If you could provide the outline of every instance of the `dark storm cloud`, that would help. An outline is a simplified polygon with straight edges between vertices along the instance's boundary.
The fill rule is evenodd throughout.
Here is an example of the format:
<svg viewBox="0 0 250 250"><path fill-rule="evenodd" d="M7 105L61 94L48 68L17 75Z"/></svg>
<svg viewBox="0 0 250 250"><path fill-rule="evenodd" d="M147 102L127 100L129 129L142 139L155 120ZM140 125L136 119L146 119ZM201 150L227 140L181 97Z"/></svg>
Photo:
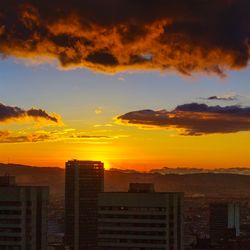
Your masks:
<svg viewBox="0 0 250 250"><path fill-rule="evenodd" d="M142 110L130 112L116 118L118 122L126 125L136 125L140 127L171 129L179 129L181 135L201 135L217 133L233 133L243 131L250 131L250 107L230 106L220 107L222 106L209 106L205 104L192 103L178 106L172 111L160 110L161 111L146 110Z"/></svg>
<svg viewBox="0 0 250 250"><path fill-rule="evenodd" d="M28 110L25 110L18 107L3 105L5 104L0 103L0 122L6 122L10 120L24 120L28 118L31 118L35 120L46 120L55 123L59 123L59 120L58 115L49 115L45 110L32 108Z"/></svg>
<svg viewBox="0 0 250 250"><path fill-rule="evenodd" d="M225 69L238 69L246 67L249 59L250 17L250 0L244 0L115 0L77 0L73 1L65 0L42 1L34 0L2 0L0 12L0 53L4 56L12 56L28 58L39 56L44 56L58 59L63 67L85 67L100 71L113 72L128 69L166 69L175 70L188 75L194 72L214 72L223 76Z"/></svg>

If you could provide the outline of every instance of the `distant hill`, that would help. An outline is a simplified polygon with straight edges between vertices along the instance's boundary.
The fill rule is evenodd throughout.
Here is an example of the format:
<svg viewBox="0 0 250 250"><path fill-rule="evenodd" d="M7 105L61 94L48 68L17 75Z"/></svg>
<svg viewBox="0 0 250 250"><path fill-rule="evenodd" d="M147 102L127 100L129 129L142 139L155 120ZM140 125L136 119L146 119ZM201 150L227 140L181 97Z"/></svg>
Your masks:
<svg viewBox="0 0 250 250"><path fill-rule="evenodd" d="M155 183L156 189L158 191L183 191L188 195L195 195L236 197L250 197L250 175L223 173L215 173L211 172L203 173L175 174L161 174L157 172L153 172L143 173L134 171L113 169L113 170L105 170L105 191L127 191L128 185L131 182L150 182ZM15 175L19 184L26 185L49 185L51 190L52 195L62 196L64 193L64 169L55 167L34 167L15 164L0 164L0 175L6 174Z"/></svg>
<svg viewBox="0 0 250 250"><path fill-rule="evenodd" d="M196 168L172 168L164 167L160 169L154 169L150 170L150 173L170 174L181 174L208 173L220 173L235 174L246 175L250 175L250 168L216 168L212 169Z"/></svg>
<svg viewBox="0 0 250 250"><path fill-rule="evenodd" d="M156 173L124 173L117 171L106 171L105 177L106 187L106 191L115 190L119 190L126 191L129 182L150 182L155 183L156 191L182 191L186 193L186 195L193 195L198 196L202 195L209 196L244 197L250 197L250 176L246 175L233 174L213 173L185 174L187 175L170 174L164 175Z"/></svg>
<svg viewBox="0 0 250 250"><path fill-rule="evenodd" d="M63 194L64 190L64 169L57 167L36 167L23 165L13 164L1 164L0 162L0 175L4 175L7 174L16 176L16 180L18 184L25 185L49 185L50 187L51 193L54 195L59 195Z"/></svg>

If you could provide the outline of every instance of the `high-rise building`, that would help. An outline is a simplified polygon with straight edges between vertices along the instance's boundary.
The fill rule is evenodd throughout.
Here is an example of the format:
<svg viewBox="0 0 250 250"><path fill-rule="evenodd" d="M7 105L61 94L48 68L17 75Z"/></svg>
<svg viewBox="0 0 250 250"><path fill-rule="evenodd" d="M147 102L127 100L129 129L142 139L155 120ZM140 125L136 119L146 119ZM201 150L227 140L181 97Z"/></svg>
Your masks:
<svg viewBox="0 0 250 250"><path fill-rule="evenodd" d="M15 177L11 176L0 176L0 250L47 250L47 215L49 191L49 187L27 186L18 186L15 182Z"/></svg>
<svg viewBox="0 0 250 250"><path fill-rule="evenodd" d="M65 192L65 244L69 250L97 250L97 226L98 204L98 194L104 191L104 164L99 161L81 161L73 160L66 163Z"/></svg>
<svg viewBox="0 0 250 250"><path fill-rule="evenodd" d="M107 192L99 194L98 236L99 250L163 250L167 249L172 250L184 250L183 239L183 193L167 193L155 192L153 184L141 183L130 184L129 192Z"/></svg>
<svg viewBox="0 0 250 250"><path fill-rule="evenodd" d="M211 243L215 243L227 238L239 236L240 232L240 208L238 203L214 203L210 204L210 216L209 221Z"/></svg>

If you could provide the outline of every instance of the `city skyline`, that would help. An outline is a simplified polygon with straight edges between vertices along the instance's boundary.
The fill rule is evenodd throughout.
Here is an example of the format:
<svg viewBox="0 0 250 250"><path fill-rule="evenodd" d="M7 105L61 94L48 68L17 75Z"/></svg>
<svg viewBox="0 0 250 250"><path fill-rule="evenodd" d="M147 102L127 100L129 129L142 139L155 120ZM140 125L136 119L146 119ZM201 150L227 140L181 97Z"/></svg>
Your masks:
<svg viewBox="0 0 250 250"><path fill-rule="evenodd" d="M39 166L56 166L63 167L66 160L73 159L102 160L107 168L135 169L144 171L160 167L215 168L250 167L248 156L250 129L250 86L248 82L250 71L248 66L249 54L249 30L246 24L250 18L248 1L227 1L221 0L219 4L200 4L186 5L183 0L154 3L150 0L147 7L121 0L119 5L107 1L104 14L97 10L98 2L79 6L55 3L61 8L55 16L43 6L33 1L27 1L27 5L20 6L20 10L11 6L0 13L0 54L4 56L0 63L0 162L8 162ZM15 13L13 20L9 21L8 12ZM134 8L141 8L141 13L129 11ZM70 8L72 16L65 13L65 8ZM30 39L36 44L34 50L30 43ZM84 7L95 17L90 17ZM214 17L217 21L216 29L214 25ZM46 39L36 38L44 35ZM164 13L160 9L170 10ZM88 44L94 44L92 50ZM116 13L123 13L119 17Z"/></svg>

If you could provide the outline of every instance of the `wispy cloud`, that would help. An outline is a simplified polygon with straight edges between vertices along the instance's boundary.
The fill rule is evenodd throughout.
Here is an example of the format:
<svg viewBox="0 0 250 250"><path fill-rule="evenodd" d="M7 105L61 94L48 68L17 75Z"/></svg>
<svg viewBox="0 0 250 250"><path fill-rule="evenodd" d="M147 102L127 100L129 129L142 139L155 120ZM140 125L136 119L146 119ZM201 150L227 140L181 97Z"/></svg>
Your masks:
<svg viewBox="0 0 250 250"><path fill-rule="evenodd" d="M96 135L74 135L76 136L72 136L71 138L78 139L94 139L92 140L101 139L111 139L115 138L110 136Z"/></svg>
<svg viewBox="0 0 250 250"><path fill-rule="evenodd" d="M55 139L50 134L38 133L32 133L23 135L19 135L12 132L6 131L0 131L0 143L15 143L40 142L52 140Z"/></svg>
<svg viewBox="0 0 250 250"><path fill-rule="evenodd" d="M118 77L118 80L121 81L125 81L125 78L123 77Z"/></svg>
<svg viewBox="0 0 250 250"><path fill-rule="evenodd" d="M45 131L47 130L37 131L0 131L0 143L26 143L47 142L64 141L66 142L90 144L104 144L109 143L109 141L125 137L125 135L117 135L113 136L105 135L88 135L87 133L83 134L83 132L77 131L73 129L59 129L61 130Z"/></svg>
<svg viewBox="0 0 250 250"><path fill-rule="evenodd" d="M97 107L95 110L95 112L97 115L102 114L104 109L101 107Z"/></svg>
<svg viewBox="0 0 250 250"><path fill-rule="evenodd" d="M224 96L210 96L206 98L202 98L202 99L212 101L237 101L238 99L236 95L226 95Z"/></svg>
<svg viewBox="0 0 250 250"><path fill-rule="evenodd" d="M111 127L114 125L110 123L105 123L107 124L95 124L94 126L95 128L102 127Z"/></svg>

